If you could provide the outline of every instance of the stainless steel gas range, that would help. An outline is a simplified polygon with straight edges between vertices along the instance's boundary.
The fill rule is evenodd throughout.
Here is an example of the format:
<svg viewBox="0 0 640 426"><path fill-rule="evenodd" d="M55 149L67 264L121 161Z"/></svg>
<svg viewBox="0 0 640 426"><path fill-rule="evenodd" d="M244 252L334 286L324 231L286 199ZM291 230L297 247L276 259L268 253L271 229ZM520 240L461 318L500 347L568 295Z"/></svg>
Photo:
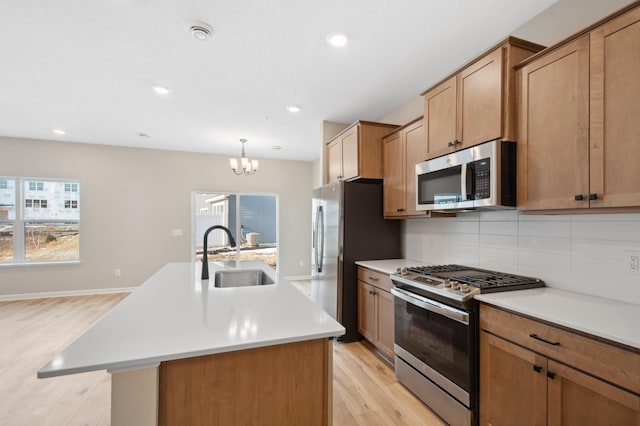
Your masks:
<svg viewBox="0 0 640 426"><path fill-rule="evenodd" d="M403 268L390 276L395 286L391 291L394 296L395 334L394 351L396 355L395 368L397 378L448 423L454 425L475 425L478 421L478 346L479 332L478 307L473 295L483 293L524 289L544 286L544 282L539 279L457 265L437 265Z"/></svg>

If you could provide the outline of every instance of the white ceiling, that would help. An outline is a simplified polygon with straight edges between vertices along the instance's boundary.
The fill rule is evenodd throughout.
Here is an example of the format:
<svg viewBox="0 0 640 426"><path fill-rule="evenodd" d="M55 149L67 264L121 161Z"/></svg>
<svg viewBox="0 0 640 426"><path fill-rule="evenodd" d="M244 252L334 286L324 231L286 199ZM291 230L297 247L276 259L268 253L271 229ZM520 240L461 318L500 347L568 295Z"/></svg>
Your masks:
<svg viewBox="0 0 640 426"><path fill-rule="evenodd" d="M0 135L4 136L238 155L241 148L239 138L248 138L246 149L249 157L313 160L318 157L323 120L349 123L359 119L374 120L394 109L498 41L557 0L279 0L275 1L245 0L0 0ZM188 28L196 22L206 22L216 30L213 39L202 43L191 36ZM350 35L350 44L340 49L329 46L325 40L328 34L339 31ZM168 96L156 95L151 86L159 84L172 89ZM301 105L302 111L294 115L284 108L291 104ZM61 137L52 133L56 127L68 132ZM139 133L149 134L151 138L140 138Z"/></svg>

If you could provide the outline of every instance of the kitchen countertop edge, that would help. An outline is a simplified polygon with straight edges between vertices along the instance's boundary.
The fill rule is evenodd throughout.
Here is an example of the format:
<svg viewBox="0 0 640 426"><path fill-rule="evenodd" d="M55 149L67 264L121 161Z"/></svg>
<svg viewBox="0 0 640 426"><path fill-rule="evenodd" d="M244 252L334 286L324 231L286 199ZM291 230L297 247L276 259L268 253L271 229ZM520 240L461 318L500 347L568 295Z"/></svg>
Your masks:
<svg viewBox="0 0 640 426"><path fill-rule="evenodd" d="M474 296L478 301L557 325L638 350L640 349L640 332L635 324L640 316L640 305L633 304L547 287L534 289L482 294Z"/></svg>
<svg viewBox="0 0 640 426"><path fill-rule="evenodd" d="M167 264L153 275L37 372L37 378L47 378L100 370L119 371L153 367L164 361L223 353L324 338L333 338L345 334L345 329L286 280L278 277L271 269L270 273L277 281L273 286L240 287L235 290L210 288L205 296L197 287L200 265L186 262ZM152 337L147 337L150 347L135 344L152 322L148 317L138 322L134 321L146 315L162 323L164 315L162 303L175 306L175 312L183 312L183 319L173 316L177 324L171 324L164 320L166 330L158 331L159 327L148 331ZM257 332L251 337L251 330L244 330L248 337L229 338L228 334L237 331L239 337L246 318L255 318ZM230 315L226 322L214 323L221 332L211 333L208 326L200 324L210 318L217 320ZM230 268L228 264L209 262L210 274L217 270ZM256 268L257 263L249 261L238 269ZM202 297L206 298L208 307L199 304ZM228 307L224 303L235 303L240 305ZM103 348L95 348L96 343L102 344ZM119 349L108 352L118 345ZM147 310L142 313L135 310Z"/></svg>
<svg viewBox="0 0 640 426"><path fill-rule="evenodd" d="M397 268L407 267L411 266L422 265L426 262L409 259L385 259L383 260L377 260L355 261L356 265L364 267L379 272L387 274L391 274L395 273Z"/></svg>

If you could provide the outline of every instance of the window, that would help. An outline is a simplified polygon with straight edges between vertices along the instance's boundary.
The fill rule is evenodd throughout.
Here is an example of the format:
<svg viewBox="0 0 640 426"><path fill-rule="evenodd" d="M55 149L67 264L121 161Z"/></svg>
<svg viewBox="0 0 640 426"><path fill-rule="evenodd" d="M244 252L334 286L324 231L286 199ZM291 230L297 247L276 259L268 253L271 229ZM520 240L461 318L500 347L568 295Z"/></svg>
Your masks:
<svg viewBox="0 0 640 426"><path fill-rule="evenodd" d="M25 202L25 208L47 208L47 200L31 199L26 199Z"/></svg>
<svg viewBox="0 0 640 426"><path fill-rule="evenodd" d="M44 189L44 182L40 182L30 181L29 184L29 190L34 191L43 191Z"/></svg>
<svg viewBox="0 0 640 426"><path fill-rule="evenodd" d="M247 261L261 261L276 269L277 263L277 196L268 194L226 193L211 193L193 192L194 231L192 245L192 258L200 262L204 252L203 237L206 230L213 225L220 225L228 227L237 243L235 248L230 247L229 240L225 232L215 230L208 235L207 248L209 262L238 260ZM202 214L205 210L211 213Z"/></svg>
<svg viewBox="0 0 640 426"><path fill-rule="evenodd" d="M10 178L0 177L0 264L7 263L66 262L79 260L79 224L80 220L79 201L79 185L78 181L60 180L34 180L27 178Z"/></svg>

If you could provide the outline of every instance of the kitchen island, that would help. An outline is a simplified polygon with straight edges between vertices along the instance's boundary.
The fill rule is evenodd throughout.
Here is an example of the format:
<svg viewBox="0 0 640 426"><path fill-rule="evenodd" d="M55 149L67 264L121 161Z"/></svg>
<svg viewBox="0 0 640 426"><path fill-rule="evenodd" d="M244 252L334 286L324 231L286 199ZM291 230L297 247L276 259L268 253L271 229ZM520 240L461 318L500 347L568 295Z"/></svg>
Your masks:
<svg viewBox="0 0 640 426"><path fill-rule="evenodd" d="M276 280L273 285L221 288L214 287L213 276L217 270L229 269L236 264L209 262L211 280L200 280L201 265L197 263L171 263L161 269L51 361L38 371L38 378L44 378L105 369L112 374L112 425L177 424L213 424L282 423L282 419L299 424L331 424L332 352L330 339L345 333L342 326L262 262L239 262L239 269L262 269Z"/></svg>

